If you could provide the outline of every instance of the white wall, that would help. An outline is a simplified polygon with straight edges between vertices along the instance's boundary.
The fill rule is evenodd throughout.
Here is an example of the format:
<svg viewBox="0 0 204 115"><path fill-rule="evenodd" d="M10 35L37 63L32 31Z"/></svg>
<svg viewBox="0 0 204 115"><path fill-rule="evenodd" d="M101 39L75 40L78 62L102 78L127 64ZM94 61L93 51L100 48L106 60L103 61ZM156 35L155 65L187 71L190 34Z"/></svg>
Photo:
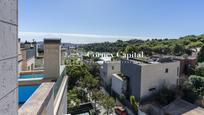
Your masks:
<svg viewBox="0 0 204 115"><path fill-rule="evenodd" d="M18 10L17 4L17 0L0 0L0 115L17 115L18 102L17 99L18 95L17 88L17 59L18 55L17 51L18 33L17 8Z"/></svg>
<svg viewBox="0 0 204 115"><path fill-rule="evenodd" d="M123 82L122 78L120 78L117 74L113 74L112 77L112 86L111 87L114 92L120 95L122 94L122 89L124 80Z"/></svg>
<svg viewBox="0 0 204 115"><path fill-rule="evenodd" d="M163 84L164 84L168 86L176 85L177 84L177 80L179 77L179 69L177 73L177 68L179 68L180 68L180 63L178 60L177 62L165 63L153 64L143 65L141 71L141 91L140 96L143 97L148 96L150 93L149 89L152 88L160 89ZM165 69L168 68L168 73L165 73Z"/></svg>
<svg viewBox="0 0 204 115"><path fill-rule="evenodd" d="M111 84L111 80L112 74L120 73L120 62L118 61L114 61L110 62L104 62L102 66L104 67L100 70L101 76L105 83L109 85ZM113 66L113 70L112 68Z"/></svg>
<svg viewBox="0 0 204 115"><path fill-rule="evenodd" d="M33 57L27 60L27 68L29 68L31 69L27 71L33 70L31 68L32 65L34 70L35 66L35 57Z"/></svg>

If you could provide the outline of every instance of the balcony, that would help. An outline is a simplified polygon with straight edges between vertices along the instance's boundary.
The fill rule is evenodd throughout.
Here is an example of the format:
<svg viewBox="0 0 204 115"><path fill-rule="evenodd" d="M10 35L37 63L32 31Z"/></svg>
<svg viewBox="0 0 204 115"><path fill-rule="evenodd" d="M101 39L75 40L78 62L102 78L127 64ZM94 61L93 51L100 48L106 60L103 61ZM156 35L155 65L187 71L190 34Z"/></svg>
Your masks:
<svg viewBox="0 0 204 115"><path fill-rule="evenodd" d="M65 66L61 66L60 69L60 74L57 80L52 80L46 79L46 77L41 80L41 84L40 85L37 89L25 103L20 107L18 111L19 115L43 115L58 115L65 114L67 111L67 90L67 86L68 76L66 76L66 73ZM35 81L30 84L31 85L35 85ZM39 82L36 82L36 84L39 84ZM27 85L29 85L28 83Z"/></svg>

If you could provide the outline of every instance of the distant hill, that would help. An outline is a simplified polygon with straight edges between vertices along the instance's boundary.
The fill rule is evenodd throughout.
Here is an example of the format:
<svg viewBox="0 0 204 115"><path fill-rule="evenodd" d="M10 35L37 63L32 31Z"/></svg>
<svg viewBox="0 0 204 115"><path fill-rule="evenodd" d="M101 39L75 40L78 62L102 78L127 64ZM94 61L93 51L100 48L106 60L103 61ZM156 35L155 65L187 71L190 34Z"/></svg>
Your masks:
<svg viewBox="0 0 204 115"><path fill-rule="evenodd" d="M126 41L118 40L115 42L110 42L96 43L86 44L79 47L85 50L85 51L104 52L113 52L111 53L118 52L124 52L129 53L133 51L136 52L140 51L144 51L145 54L150 55L153 53L166 54L172 54L181 55L185 53L187 54L191 54L190 48L199 47L203 46L204 42L204 34L196 36L197 35L189 35L175 39L167 39L169 38L161 39L156 39L146 40L134 39Z"/></svg>

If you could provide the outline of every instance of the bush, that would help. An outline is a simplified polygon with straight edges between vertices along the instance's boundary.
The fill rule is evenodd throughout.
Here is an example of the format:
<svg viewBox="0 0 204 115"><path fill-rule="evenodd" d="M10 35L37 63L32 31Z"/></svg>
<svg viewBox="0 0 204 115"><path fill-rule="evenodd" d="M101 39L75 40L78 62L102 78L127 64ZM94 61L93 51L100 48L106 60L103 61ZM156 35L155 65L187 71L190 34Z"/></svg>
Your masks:
<svg viewBox="0 0 204 115"><path fill-rule="evenodd" d="M187 83L186 81L182 90L184 95L183 98L188 101L192 102L192 103L196 101L194 100L196 100L203 97L204 95L204 77L197 76L195 75L191 75L188 80Z"/></svg>
<svg viewBox="0 0 204 115"><path fill-rule="evenodd" d="M173 101L175 98L175 92L172 90L164 86L163 86L155 96L156 96L156 100L162 105L166 105Z"/></svg>
<svg viewBox="0 0 204 115"><path fill-rule="evenodd" d="M198 52L197 61L200 62L204 62L204 46L202 46L202 47L199 53Z"/></svg>

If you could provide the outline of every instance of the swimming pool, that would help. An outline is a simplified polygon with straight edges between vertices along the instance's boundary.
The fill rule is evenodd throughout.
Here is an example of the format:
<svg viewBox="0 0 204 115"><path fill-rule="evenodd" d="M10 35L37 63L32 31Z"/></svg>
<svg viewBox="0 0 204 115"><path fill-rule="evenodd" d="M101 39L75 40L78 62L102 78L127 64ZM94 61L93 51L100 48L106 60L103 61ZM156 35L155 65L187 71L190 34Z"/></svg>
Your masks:
<svg viewBox="0 0 204 115"><path fill-rule="evenodd" d="M21 75L17 78L19 79L23 79L34 78L44 78L45 76L45 74L24 74L26 75Z"/></svg>
<svg viewBox="0 0 204 115"><path fill-rule="evenodd" d="M18 93L19 91L18 96L18 103L21 104L25 103L29 98L36 90L39 86L40 85L36 85L34 86L19 86L18 89Z"/></svg>
<svg viewBox="0 0 204 115"><path fill-rule="evenodd" d="M40 85L34 85L32 86L19 86L18 89L18 99L19 105L20 105L26 102L29 98L36 90L39 86ZM32 78L44 78L45 76L45 74L24 74L26 75L22 75L18 76L19 81L20 80Z"/></svg>

